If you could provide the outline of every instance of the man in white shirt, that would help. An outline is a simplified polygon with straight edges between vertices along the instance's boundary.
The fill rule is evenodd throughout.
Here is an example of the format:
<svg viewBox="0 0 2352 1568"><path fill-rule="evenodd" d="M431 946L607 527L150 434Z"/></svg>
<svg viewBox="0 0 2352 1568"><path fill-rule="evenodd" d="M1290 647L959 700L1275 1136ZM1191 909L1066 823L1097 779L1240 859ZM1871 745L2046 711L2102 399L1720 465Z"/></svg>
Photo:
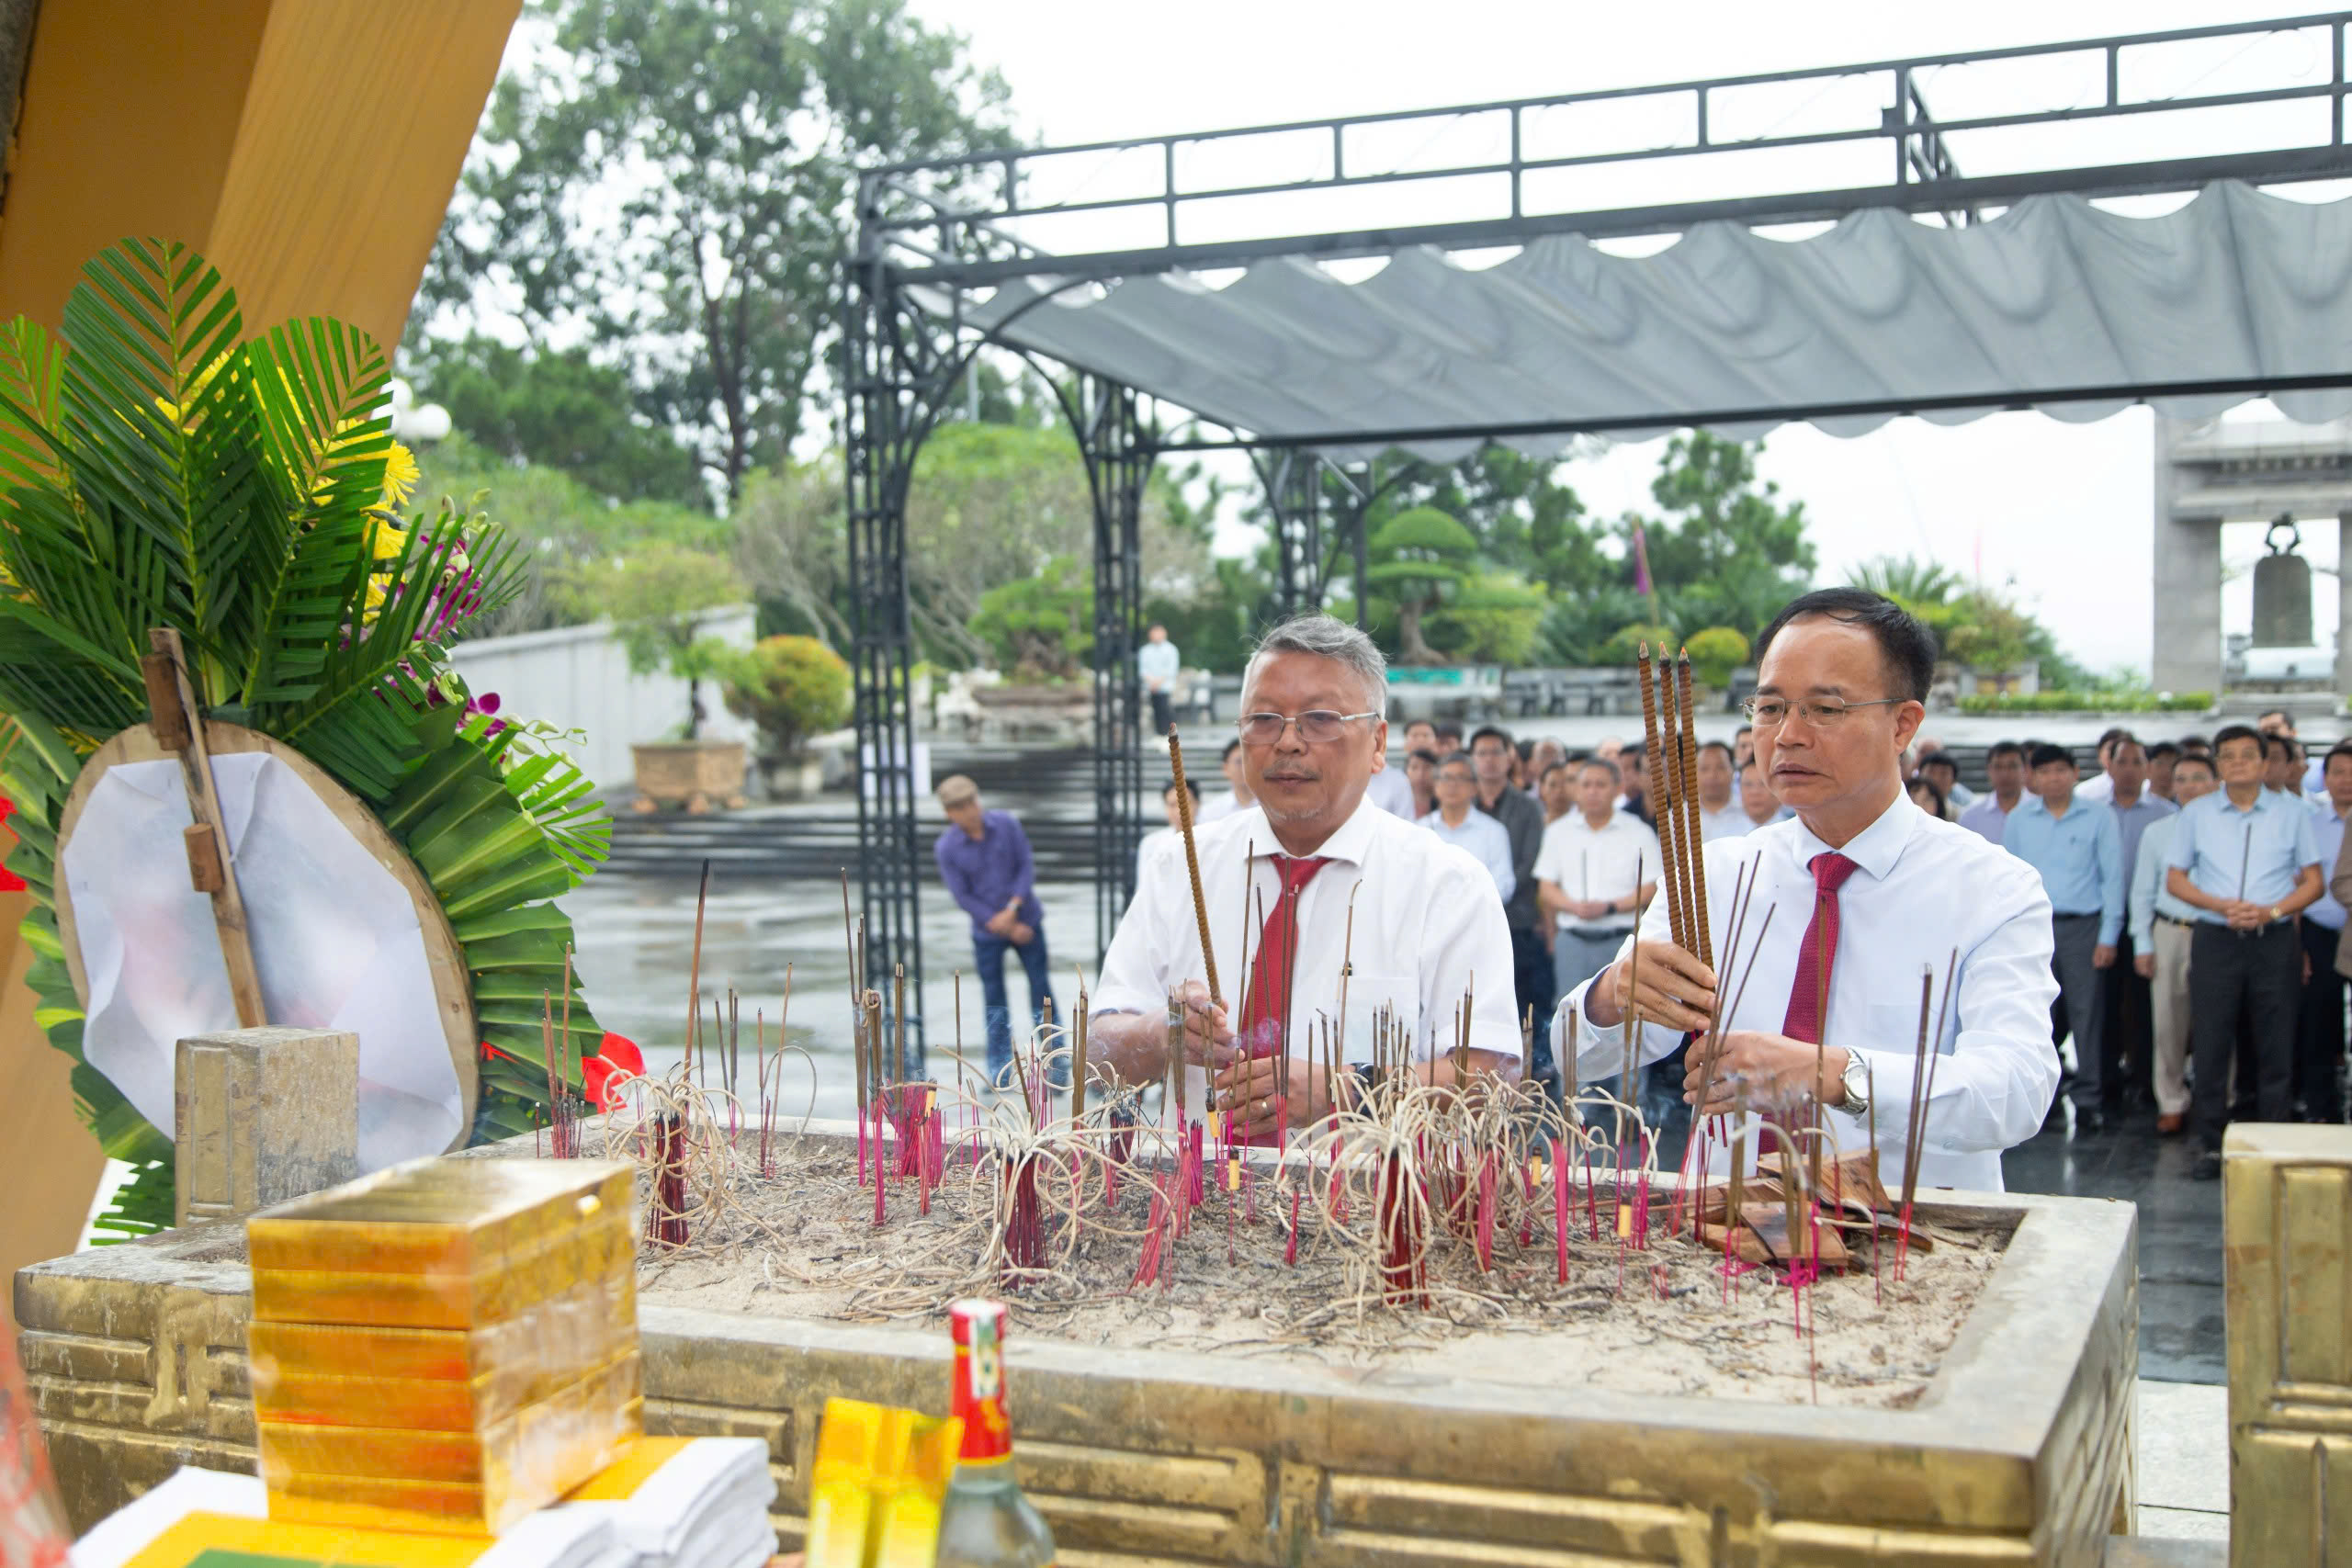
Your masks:
<svg viewBox="0 0 2352 1568"><path fill-rule="evenodd" d="M2128 923L2113 964L2102 973L2102 1083L2109 1097L2128 1110L2143 1102L2152 1090L2153 1006L2149 985L2139 974L2137 940ZM2148 785L2148 753L2136 736L2126 734L2110 745L2107 775L2112 783L2109 808L2117 821L2127 890L2145 832L2154 823L2177 812L2177 805L2157 795Z"/></svg>
<svg viewBox="0 0 2352 1568"><path fill-rule="evenodd" d="M1409 821L1417 821L1422 814L1417 811L1413 789L1401 760L1387 760L1385 766L1372 773L1367 785L1366 799L1379 808Z"/></svg>
<svg viewBox="0 0 2352 1568"><path fill-rule="evenodd" d="M1733 750L1720 741L1707 741L1701 746L1694 767L1698 790L1702 841L1743 835L1754 826L1736 795Z"/></svg>
<svg viewBox="0 0 2352 1568"><path fill-rule="evenodd" d="M1741 769L1739 800L1741 809L1747 820L1749 831L1774 822L1787 819L1792 815L1774 795L1765 776L1761 761L1752 755Z"/></svg>
<svg viewBox="0 0 2352 1568"><path fill-rule="evenodd" d="M1546 826L1535 864L1541 907L1555 919L1554 953L1555 984L1561 995L1583 982L1607 963L1634 927L1639 912L1654 892L1663 858L1656 831L1616 805L1620 785L1615 763L1595 757L1582 764L1577 782L1577 809Z"/></svg>
<svg viewBox="0 0 2352 1568"><path fill-rule="evenodd" d="M2331 891L2303 911L2300 931L2307 961L2299 1025L2295 1085L2306 1120L2335 1125L2345 1121L2340 1076L2346 1046L2345 1027L2346 978L2336 965L2347 912L2333 891L2333 873L2339 863L2348 813L2352 813L2352 744L2338 743L2321 761L2324 794L2311 806L2322 867L2331 875Z"/></svg>
<svg viewBox="0 0 2352 1568"><path fill-rule="evenodd" d="M1154 624L1148 630L1146 643L1136 651L1136 668L1149 701L1155 735L1164 740L1171 726L1171 705L1175 682L1181 668L1181 655L1163 625Z"/></svg>
<svg viewBox="0 0 2352 1568"><path fill-rule="evenodd" d="M2039 1131L2058 1079L2049 1018L2052 999L2051 907L2033 869L1973 834L1920 811L1904 795L1899 760L1920 723L1936 656L1932 634L1894 603L1859 589L1826 589L1784 607L1759 640L1759 683L1749 711L1772 787L1797 817L1704 849L1712 938L1719 965L1739 964L1737 1011L1726 1017L1712 1078L1694 1049L1685 1095L1702 1115L1732 1115L1743 1092L1752 1111L1806 1112L1818 1102L1841 1149L1868 1147L1871 1114L1885 1181L1902 1180L1924 971L1940 993L1948 965L1957 962L1954 999L1935 1048L1942 1055L1925 1109L1919 1180L1928 1185L1999 1190L2002 1151ZM1628 1012L1641 1018L1640 1055L1659 1059L1735 998L1718 992L1716 976L1672 942L1663 899L1643 918L1637 996L1623 955L1562 1003L1583 1020L1580 1080L1622 1061ZM1757 894L1737 955L1727 951L1734 873L1752 863ZM1727 1142L1715 1144L1716 1169L1728 1168ZM1767 1143L1748 1127L1747 1147Z"/></svg>
<svg viewBox="0 0 2352 1568"><path fill-rule="evenodd" d="M2190 1025L2189 961L2196 911L2166 888L2165 870L2177 812L2147 824L2134 855L2128 910L2135 974L2150 983L2151 1003L2153 1089L2158 1111L2156 1128L2160 1135L2172 1136L2183 1132L2190 1100L2186 1077ZM2219 786L2211 760L2200 754L2176 757L2174 779L2177 807L2184 807Z"/></svg>
<svg viewBox="0 0 2352 1568"><path fill-rule="evenodd" d="M1244 811L1255 803L1244 771L1241 743L1238 739L1227 743L1222 756L1221 771L1229 786L1227 791L1207 801L1196 819L1196 824L1214 822Z"/></svg>
<svg viewBox="0 0 2352 1568"><path fill-rule="evenodd" d="M1419 825L1435 832L1441 839L1466 850L1488 870L1503 904L1509 905L1517 886L1509 832L1498 819L1475 807L1478 786L1475 762L1468 753L1457 752L1441 761L1435 778L1437 809L1419 819Z"/></svg>
<svg viewBox="0 0 2352 1568"><path fill-rule="evenodd" d="M1272 1141L1282 1111L1297 1126L1329 1111L1333 1097L1313 1050L1319 1018L1338 1021L1348 1053L1368 1055L1374 1014L1386 1010L1419 1043L1419 1077L1439 1084L1453 1081L1454 1016L1466 993L1473 997L1464 1070L1518 1077L1522 1041L1511 986L1511 939L1491 875L1471 854L1366 802L1366 784L1385 758L1385 661L1363 633L1324 615L1284 621L1268 633L1244 672L1240 772L1255 803L1194 835L1220 996L1212 997L1182 856L1155 859L1106 952L1091 1002L1091 1058L1114 1082L1159 1083L1170 1066L1170 997L1179 997L1189 1106L1205 1109L1213 1072L1216 1103L1245 1141ZM1288 1104L1276 1100L1277 1058L1288 1056Z"/></svg>
<svg viewBox="0 0 2352 1568"><path fill-rule="evenodd" d="M1996 845L2002 845L2007 819L2023 797L2026 771L2026 749L2019 743L2004 739L1988 750L1986 764L1988 793L1961 813L1957 823Z"/></svg>
<svg viewBox="0 0 2352 1568"><path fill-rule="evenodd" d="M1192 809L1196 824L1199 820L1200 806L1198 784L1187 776L1181 789L1172 778L1162 789L1162 801L1167 826L1145 834L1137 847L1137 886L1141 886L1147 868L1156 856L1171 853L1182 856L1180 799L1182 794L1190 794Z"/></svg>
<svg viewBox="0 0 2352 1568"><path fill-rule="evenodd" d="M2100 771L2098 774L2083 782L2076 791L2077 797L2086 801L2103 804L2111 798L2115 783L2109 771L2113 749L2119 740L2131 733L2125 727L2111 727L2099 737L2097 747L2097 760Z"/></svg>

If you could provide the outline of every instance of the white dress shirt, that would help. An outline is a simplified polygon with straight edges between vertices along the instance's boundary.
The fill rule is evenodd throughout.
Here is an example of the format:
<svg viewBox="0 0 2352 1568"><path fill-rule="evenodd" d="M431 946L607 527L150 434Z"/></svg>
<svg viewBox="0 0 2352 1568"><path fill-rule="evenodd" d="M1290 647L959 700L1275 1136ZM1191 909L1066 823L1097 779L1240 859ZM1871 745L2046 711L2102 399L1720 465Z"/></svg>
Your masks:
<svg viewBox="0 0 2352 1568"><path fill-rule="evenodd" d="M1722 810L1708 810L1702 805L1699 811L1702 843L1721 838L1740 837L1750 832L1755 826L1736 795Z"/></svg>
<svg viewBox="0 0 2352 1568"><path fill-rule="evenodd" d="M2078 799L2104 803L2112 801L2114 786L2112 776L2103 772L2078 784L2074 795Z"/></svg>
<svg viewBox="0 0 2352 1568"><path fill-rule="evenodd" d="M1613 808L1610 817L1597 831L1589 826L1582 809L1573 809L1546 827L1534 868L1539 881L1550 881L1572 899L1611 901L1631 897L1641 885L1659 880L1663 856L1657 834L1649 826L1625 810ZM1556 914L1557 927L1597 936L1632 929L1632 912L1612 912L1589 923L1563 911Z"/></svg>
<svg viewBox="0 0 2352 1568"><path fill-rule="evenodd" d="M1468 1044L1517 1064L1521 1053L1510 935L1492 876L1469 852L1364 801L1315 853L1333 857L1299 893L1289 1040L1292 1055L1306 1056L1319 1014L1343 1022L1343 1060L1369 1058L1374 1015L1385 1007L1419 1040L1424 1057L1455 1045L1453 1017L1466 990L1475 998ZM1155 856L1104 956L1091 1010L1164 1017L1169 994L1188 980L1205 980L1195 915L1182 854ZM1261 934L1256 898L1273 915L1283 883L1272 859L1281 850L1261 807L1253 806L1195 832L1210 931L1229 1016L1238 1023L1243 992L1244 934L1253 955ZM1205 1104L1204 1075L1193 1066L1186 1080L1189 1104ZM1351 964L1343 1016L1340 998L1343 953ZM1245 927L1245 889L1253 903Z"/></svg>
<svg viewBox="0 0 2352 1568"><path fill-rule="evenodd" d="M1204 804L1195 818L1195 827L1233 817L1245 809L1235 794L1230 790L1210 797Z"/></svg>
<svg viewBox="0 0 2352 1568"><path fill-rule="evenodd" d="M2001 1152L2038 1132L2059 1078L2049 1015L2053 998L2052 908L2033 868L1966 829L1927 815L1899 793L1885 813L1842 849L1858 866L1838 893L1840 925L1829 987L1827 1043L1857 1053L1871 1069L1882 1178L1891 1189L1900 1184L1917 1035L1921 970L1932 968L1939 1009L1946 968L1958 951L1957 996L1940 1038L1919 1178L1924 1186L2003 1190ZM1781 1032L1815 894L1811 861L1830 849L1794 818L1704 847L1711 933L1719 969L1729 969L1728 931L1735 871L1752 864L1758 890L1745 922L1737 966L1720 992L1729 1029ZM1583 1011L1594 976L1562 1000L1553 1039L1562 1041L1570 1013L1579 1020L1578 1082L1590 1082L1623 1070L1623 1028L1596 1028ZM1833 1111L1826 1118L1839 1149L1850 1155L1869 1145L1865 1123ZM1655 1024L1642 1029L1641 1060L1668 1056L1682 1036ZM1644 916L1643 941L1669 941L1666 900L1655 899ZM1728 1147L1712 1145L1711 1174L1728 1174ZM1750 971L1750 957L1768 909L1776 911Z"/></svg>
<svg viewBox="0 0 2352 1568"><path fill-rule="evenodd" d="M1417 816L1411 787L1401 763L1392 763L1373 773L1367 784L1364 799L1395 816L1409 820Z"/></svg>
<svg viewBox="0 0 2352 1568"><path fill-rule="evenodd" d="M1503 903L1509 905L1517 887L1509 833L1499 821L1473 807L1467 809L1464 822L1458 827L1446 823L1442 809L1418 818L1418 825L1474 854L1489 872Z"/></svg>
<svg viewBox="0 0 2352 1568"><path fill-rule="evenodd" d="M2320 853L2319 863L2324 878L2332 879L2346 826L2346 818L2337 814L2332 801L2323 794L2312 806L2312 818ZM2304 909L2303 918L2332 931L2342 931L2346 922L2346 909L2328 891L2317 901Z"/></svg>

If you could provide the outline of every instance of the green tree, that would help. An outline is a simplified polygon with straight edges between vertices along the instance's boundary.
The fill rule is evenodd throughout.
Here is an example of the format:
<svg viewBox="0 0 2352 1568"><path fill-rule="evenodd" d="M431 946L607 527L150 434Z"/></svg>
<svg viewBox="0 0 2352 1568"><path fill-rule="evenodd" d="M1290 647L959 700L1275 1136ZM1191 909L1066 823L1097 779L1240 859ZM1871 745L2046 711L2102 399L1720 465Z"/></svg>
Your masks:
<svg viewBox="0 0 2352 1568"><path fill-rule="evenodd" d="M700 696L700 682L718 674L731 650L699 635L702 619L710 611L741 599L741 584L725 558L671 543L651 543L628 555L602 561L584 574L588 588L611 616L633 672L646 675L663 669L688 682L688 713L683 737L695 740L707 713Z"/></svg>
<svg viewBox="0 0 2352 1568"><path fill-rule="evenodd" d="M999 584L983 594L970 631L990 648L999 668L1023 679L1066 679L1075 675L1091 660L1094 577L1071 556L1057 556L1035 574Z"/></svg>
<svg viewBox="0 0 2352 1568"><path fill-rule="evenodd" d="M1599 662L1610 665L1634 665L1637 660L1641 646L1647 644L1654 657L1673 645L1672 628L1660 625L1635 622L1618 628L1600 647Z"/></svg>
<svg viewBox="0 0 2352 1568"><path fill-rule="evenodd" d="M1716 626L1700 629L1689 638L1686 647L1690 656L1695 678L1706 685L1717 688L1728 687L1733 672L1749 658L1750 647L1747 637L1729 627Z"/></svg>
<svg viewBox="0 0 2352 1568"><path fill-rule="evenodd" d="M599 362L625 367L652 423L683 432L730 502L755 463L780 461L800 426L805 386L832 327L835 270L851 229L859 166L1003 144L1001 81L969 67L960 36L925 25L899 0L537 0L552 44L499 83L432 261L427 295L463 317L480 294L512 299L538 344L585 334Z"/></svg>
<svg viewBox="0 0 2352 1568"><path fill-rule="evenodd" d="M1700 429L1671 437L1651 491L1667 520L1645 528L1649 566L1668 621L1685 626L1726 626L1752 639L1788 600L1805 591L1816 562L1801 502L1782 502L1775 484L1757 480L1755 459L1762 446L1731 442ZM1630 536L1631 519L1620 525Z"/></svg>
<svg viewBox="0 0 2352 1568"><path fill-rule="evenodd" d="M1909 555L1875 557L1856 566L1849 574L1849 583L1914 607L1946 604L1963 592L1965 584L1957 572L1940 563Z"/></svg>
<svg viewBox="0 0 2352 1568"><path fill-rule="evenodd" d="M1510 573L1474 573L1427 623L1426 635L1430 645L1451 658L1465 662L1521 666L1532 662L1549 601L1543 590Z"/></svg>
<svg viewBox="0 0 2352 1568"><path fill-rule="evenodd" d="M709 498L695 456L669 433L633 410L633 392L622 369L594 362L584 348L530 351L477 333L451 342L428 343L409 367L420 395L447 408L453 425L485 451L515 463L561 470L598 495L624 502L657 500L708 511Z"/></svg>
<svg viewBox="0 0 2352 1568"><path fill-rule="evenodd" d="M1423 505L1400 513L1385 522L1368 543L1368 582L1385 592L1396 604L1400 661L1411 665L1434 665L1444 661L1423 636L1423 620L1464 583L1476 550L1476 538L1458 520L1433 507Z"/></svg>

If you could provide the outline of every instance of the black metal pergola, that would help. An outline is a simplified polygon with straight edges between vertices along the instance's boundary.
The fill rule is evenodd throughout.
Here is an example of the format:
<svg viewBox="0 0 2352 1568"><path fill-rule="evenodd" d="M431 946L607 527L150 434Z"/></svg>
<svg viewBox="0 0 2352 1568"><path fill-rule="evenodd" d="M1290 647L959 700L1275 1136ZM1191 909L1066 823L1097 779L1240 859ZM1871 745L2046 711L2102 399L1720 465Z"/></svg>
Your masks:
<svg viewBox="0 0 2352 1568"><path fill-rule="evenodd" d="M2271 20L1525 99L921 161L868 170L860 179L856 242L842 266L849 540L856 725L861 751L860 879L873 985L899 962L920 982L919 890L929 864L919 833L904 505L916 455L978 354L990 348L1037 358L1016 340L1020 316L973 319L997 288L1022 280L1050 280L1023 312L1063 295L1155 275L1240 267L1282 257L1331 261L1426 246L1450 252L1519 245L1556 234L1604 239L1673 233L1715 220L1755 226L1821 222L1879 208L1959 226L2037 194L2107 197L2197 190L2223 179L2268 186L2352 177L2345 130L2346 11ZM1129 897L1143 819L1145 710L1134 657L1143 628L1138 525L1148 475L1162 453L1244 450L1255 463L1272 520L1283 611L1319 606L1343 559L1365 604L1365 515L1374 501L1363 452L1408 442L1594 434L1668 427L2232 393L2254 396L2352 384L2346 372L2014 389L2013 397L1885 398L1717 408L1636 408L1569 421L1251 432L1215 409L1175 409L1117 366L1069 362L1054 385L1088 472L1094 509L1097 939L1103 945ZM1843 151L1884 172L1857 184L1621 203L1576 188L1576 180L1701 159L1709 166L1797 147ZM1292 231L1253 213L1365 194L1399 200L1435 191L1472 216ZM2114 129L2154 130L2163 117L2236 115L2277 123L2220 130L2232 150L2151 160L2110 156ZM1567 116L1626 112L1676 115L1684 132L1663 144L1617 148L1558 134ZM1939 118L1928 113L1928 90L1973 102L2029 99L2056 75L2078 84L2078 100L2063 106ZM1957 154L2021 128L2040 128L2036 164L1971 175ZM1243 164L1257 149L1304 150L1317 166L1283 179L1194 175L1194 164ZM1482 152L1452 161L1384 153L1424 128L1467 129ZM2221 50L2233 77L2213 84L2218 66L2163 95L2141 85L2185 51ZM2245 58L2273 35L2288 35L2324 73ZM1806 107L1829 96L1871 104L1876 118L1826 124Z"/></svg>

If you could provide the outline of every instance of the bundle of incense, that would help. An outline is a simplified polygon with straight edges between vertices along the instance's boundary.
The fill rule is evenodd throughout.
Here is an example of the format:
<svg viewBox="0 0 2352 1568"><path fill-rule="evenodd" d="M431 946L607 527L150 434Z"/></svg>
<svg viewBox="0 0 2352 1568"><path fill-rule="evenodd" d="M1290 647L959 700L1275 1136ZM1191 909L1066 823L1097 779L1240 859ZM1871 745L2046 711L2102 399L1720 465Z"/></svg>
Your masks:
<svg viewBox="0 0 2352 1568"><path fill-rule="evenodd" d="M1923 965L1922 1033L1915 1056L1915 1070L1905 1144L1905 1158L1897 1245L1897 1279L1904 1278L1917 1179L1917 1166L1925 1151L1927 1121L1936 1066L1941 1055L1940 1043L1951 1005L1957 962L1956 947L1949 959L1942 997L1931 1036L1926 1027L1927 998L1933 979L1931 967Z"/></svg>
<svg viewBox="0 0 2352 1568"><path fill-rule="evenodd" d="M1696 778L1696 758L1699 748L1695 728L1691 663L1686 648L1678 657L1677 672L1682 740L1680 806L1682 813L1681 840L1687 856L1685 886L1690 898L1690 927L1698 945L1694 951L1702 964L1713 969L1713 959L1707 897L1701 805Z"/></svg>
<svg viewBox="0 0 2352 1568"><path fill-rule="evenodd" d="M1688 905L1679 883L1675 835L1679 826L1675 813L1661 808L1666 798L1668 776L1660 718L1659 682L1654 672L1649 647L1645 640L1638 646L1637 670L1645 728L1645 753L1654 816L1662 851L1661 888L1666 898L1670 941L1688 951L1693 950L1687 926ZM1670 683L1666 696L1671 699ZM1636 890L1642 885L1637 874Z"/></svg>
<svg viewBox="0 0 2352 1568"><path fill-rule="evenodd" d="M1173 791L1179 804L1179 829L1183 846L1206 980L1214 1004L1223 1006L1201 876L1191 804L1192 795L1185 782L1180 738L1172 722L1168 732Z"/></svg>

